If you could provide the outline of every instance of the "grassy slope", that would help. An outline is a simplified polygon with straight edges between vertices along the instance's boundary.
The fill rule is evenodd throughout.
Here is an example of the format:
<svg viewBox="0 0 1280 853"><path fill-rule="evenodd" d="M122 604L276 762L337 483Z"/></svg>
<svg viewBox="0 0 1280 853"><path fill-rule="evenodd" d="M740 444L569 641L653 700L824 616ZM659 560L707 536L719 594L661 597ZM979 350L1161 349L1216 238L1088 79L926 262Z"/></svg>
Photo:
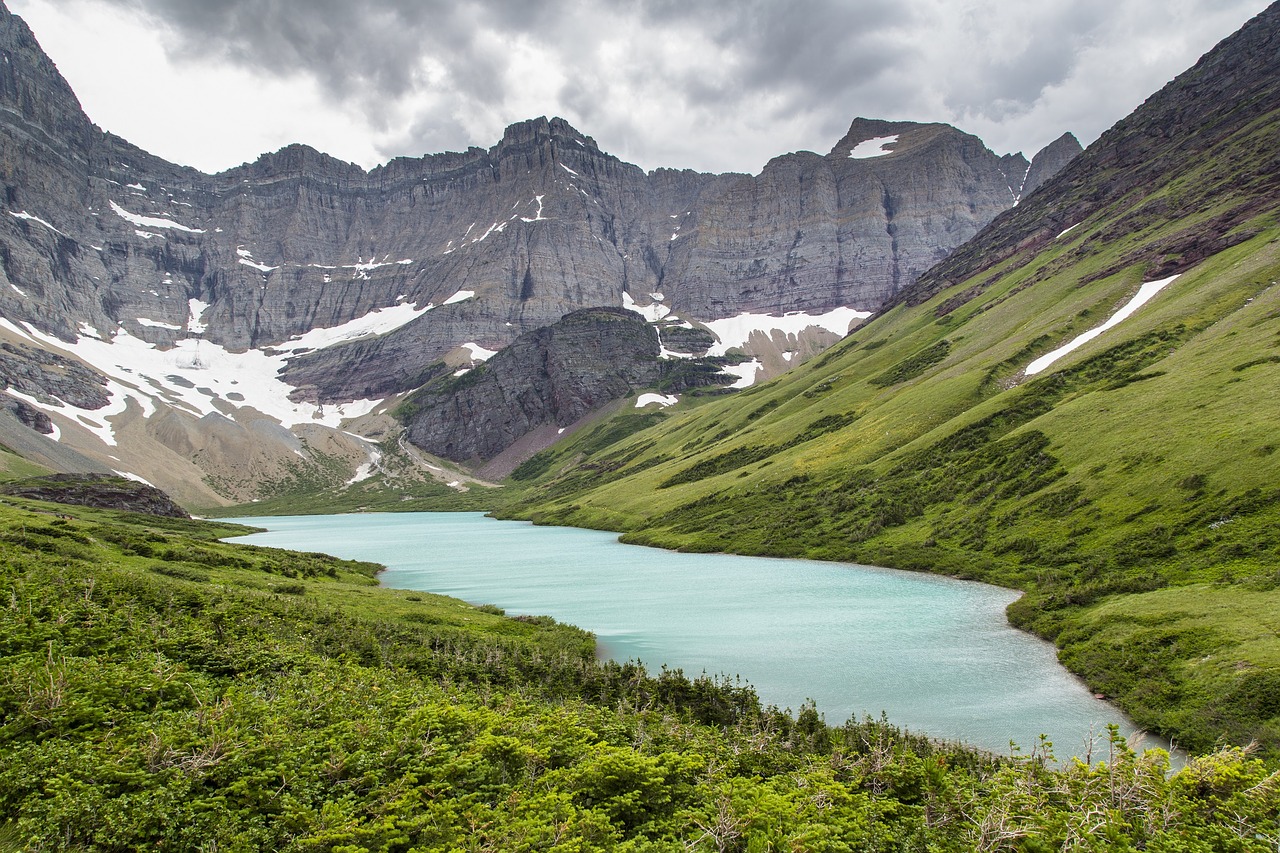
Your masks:
<svg viewBox="0 0 1280 853"><path fill-rule="evenodd" d="M52 473L48 468L28 460L14 453L4 445L0 445L0 480L21 479L39 476Z"/></svg>
<svg viewBox="0 0 1280 853"><path fill-rule="evenodd" d="M660 425L588 454L573 444L532 460L524 505L508 511L539 521L621 529L629 541L675 548L852 560L980 578L1029 591L1010 611L1014 622L1058 641L1065 661L1144 724L1198 750L1222 739L1280 747L1280 658L1275 613L1280 611L1280 466L1275 428L1280 417L1280 233L1273 215L1263 212L1236 228L1239 243L1193 267L1130 319L1030 379L1020 373L1031 360L1102 322L1148 279L1151 260L1124 262L1218 211L1211 206L1181 218L1139 217L1146 224L1132 231L1135 212L1205 181L1220 183L1221 158L1136 203L1131 198L1098 211L1065 236L945 289L920 306L899 305L826 354L771 384L667 419ZM1257 122L1222 145L1248 147L1275 132Z"/></svg>
<svg viewBox="0 0 1280 853"><path fill-rule="evenodd" d="M793 718L758 708L749 689L594 660L590 635L545 619L512 619L444 597L376 588L372 564L217 542L236 527L6 499L0 502L0 823L0 849L394 851L450 849L534 850L993 849L1016 842L1020 849L1270 850L1279 834L1276 774L1240 750L1224 750L1170 776L1163 752L1135 756L1120 740L1105 744L1106 766L1050 769L1043 752L1008 762L905 735L876 720L829 729L810 708Z"/></svg>

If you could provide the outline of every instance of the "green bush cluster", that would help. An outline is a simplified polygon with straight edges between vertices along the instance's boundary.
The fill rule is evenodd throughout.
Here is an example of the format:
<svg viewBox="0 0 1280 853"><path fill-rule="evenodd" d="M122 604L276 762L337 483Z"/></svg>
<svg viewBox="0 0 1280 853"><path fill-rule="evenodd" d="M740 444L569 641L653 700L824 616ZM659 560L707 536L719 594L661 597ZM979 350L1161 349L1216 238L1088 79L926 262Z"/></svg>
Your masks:
<svg viewBox="0 0 1280 853"><path fill-rule="evenodd" d="M899 731L882 718L829 726L809 704L794 714L761 708L748 686L596 660L589 636L541 617L504 618L494 610L357 586L367 575L345 571L307 583L304 597L259 584L256 563L313 559L230 545L248 565L211 565L200 579L152 571L156 560L131 554L119 542L156 533L135 521L122 523L114 538L94 535L110 523L71 521L57 537L30 532L52 529L38 512L0 507L0 525L8 547L0 566L0 849L386 851L467 850L926 850L1024 849L1273 850L1279 834L1276 777L1264 763L1237 748L1206 756L1170 776L1164 752L1134 753L1114 731L1098 745L1104 764L1055 767L1048 743L1001 759ZM163 535L175 548L208 545L195 522L189 538L170 526ZM1273 685L1262 681L1241 688L1253 702L1270 703ZM374 598L366 609L337 605L348 589ZM72 542L85 552L76 557L40 547L48 541Z"/></svg>

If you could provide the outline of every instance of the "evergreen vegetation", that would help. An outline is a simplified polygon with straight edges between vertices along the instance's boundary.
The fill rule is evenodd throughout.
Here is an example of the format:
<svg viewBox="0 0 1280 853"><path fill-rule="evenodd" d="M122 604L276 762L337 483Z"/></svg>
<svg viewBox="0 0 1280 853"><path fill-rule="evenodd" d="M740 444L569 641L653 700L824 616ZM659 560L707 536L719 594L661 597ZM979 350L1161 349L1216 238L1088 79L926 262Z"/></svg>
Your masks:
<svg viewBox="0 0 1280 853"><path fill-rule="evenodd" d="M299 851L524 850L986 850L1141 849L1172 851L1273 850L1280 839L1280 775L1243 749L1229 748L1198 759L1171 776L1163 751L1135 754L1115 732L1098 746L1101 763L1054 768L1048 743L1002 759L900 732L881 719L828 727L810 706L793 715L759 707L749 687L596 660L591 636L544 618L511 618L444 597L376 588L372 564L218 542L236 527L9 499L0 510L0 850L295 850Z"/></svg>

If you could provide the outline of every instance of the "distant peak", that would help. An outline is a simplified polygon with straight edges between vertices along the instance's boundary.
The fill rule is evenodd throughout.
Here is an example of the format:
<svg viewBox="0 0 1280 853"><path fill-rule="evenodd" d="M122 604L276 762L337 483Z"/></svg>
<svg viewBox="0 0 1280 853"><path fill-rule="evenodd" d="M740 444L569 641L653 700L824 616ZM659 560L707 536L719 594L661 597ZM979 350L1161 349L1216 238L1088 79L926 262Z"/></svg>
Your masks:
<svg viewBox="0 0 1280 853"><path fill-rule="evenodd" d="M225 174L247 171L259 178L268 178L281 175L303 173L365 174L359 165L341 160L302 143L291 143L274 152L262 154L254 161L229 170Z"/></svg>
<svg viewBox="0 0 1280 853"><path fill-rule="evenodd" d="M595 152L599 152L598 146L592 138L581 133L564 118L544 116L510 124L505 130L502 138L497 147L501 148L553 140Z"/></svg>
<svg viewBox="0 0 1280 853"><path fill-rule="evenodd" d="M1036 153L1032 160L1018 196L1025 197L1060 171L1083 150L1077 138L1070 132L1066 132Z"/></svg>
<svg viewBox="0 0 1280 853"><path fill-rule="evenodd" d="M948 133L959 136L968 136L952 126L940 123L921 123L909 121L893 121L858 117L853 120L847 133L831 150L828 156L838 158L868 159L892 153L901 153Z"/></svg>

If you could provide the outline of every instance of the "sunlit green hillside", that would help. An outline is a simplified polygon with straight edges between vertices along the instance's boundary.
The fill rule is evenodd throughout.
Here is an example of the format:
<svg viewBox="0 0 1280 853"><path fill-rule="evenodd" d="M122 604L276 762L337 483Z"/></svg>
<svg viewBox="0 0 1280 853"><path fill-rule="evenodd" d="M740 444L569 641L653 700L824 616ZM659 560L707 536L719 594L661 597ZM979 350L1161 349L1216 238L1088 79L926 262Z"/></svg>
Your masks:
<svg viewBox="0 0 1280 853"><path fill-rule="evenodd" d="M1060 644L1063 660L1143 723L1196 750L1226 741L1280 747L1280 385L1280 168L1280 88L1272 28L1258 25L1209 55L1078 157L1062 173L925 276L892 307L824 355L767 385L694 409L619 420L533 458L514 474L526 492L512 514L537 520L618 529L627 541L676 548L859 561L977 578L1026 590L1010 618ZM1127 318L1030 376L1032 362L1105 323L1149 282L1178 277Z"/></svg>
<svg viewBox="0 0 1280 853"><path fill-rule="evenodd" d="M494 608L373 586L373 565L219 542L233 527L5 498L0 510L0 850L280 850L284 851L543 850L972 850L1014 838L1028 849L1059 849L1070 844L1204 850L1272 850L1279 832L1275 778L1267 764L1238 749L1221 750L1170 776L1163 751L1134 755L1120 738L1098 744L1104 765L1054 768L1041 744L1017 758L997 759L899 732L881 720L826 727L811 707L794 716L759 708L749 687L597 661L590 635L541 617L507 618Z"/></svg>

